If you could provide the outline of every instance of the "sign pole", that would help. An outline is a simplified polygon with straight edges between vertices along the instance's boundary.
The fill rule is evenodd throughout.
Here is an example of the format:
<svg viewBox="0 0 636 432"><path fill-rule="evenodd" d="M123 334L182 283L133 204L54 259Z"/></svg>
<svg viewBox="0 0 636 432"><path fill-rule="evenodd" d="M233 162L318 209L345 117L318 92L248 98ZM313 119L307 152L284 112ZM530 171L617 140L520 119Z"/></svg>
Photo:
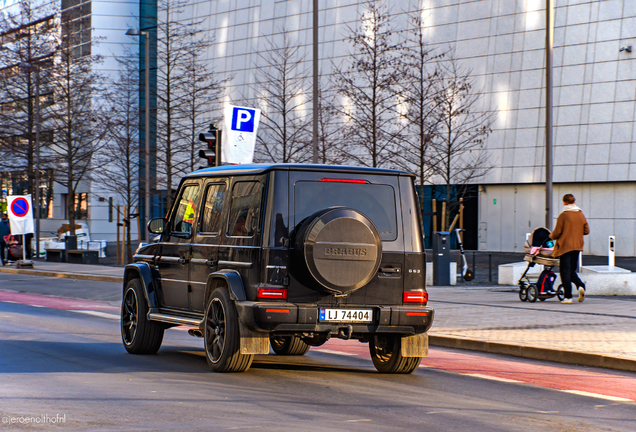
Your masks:
<svg viewBox="0 0 636 432"><path fill-rule="evenodd" d="M22 237L23 261L26 261L26 241L25 234L22 234Z"/></svg>

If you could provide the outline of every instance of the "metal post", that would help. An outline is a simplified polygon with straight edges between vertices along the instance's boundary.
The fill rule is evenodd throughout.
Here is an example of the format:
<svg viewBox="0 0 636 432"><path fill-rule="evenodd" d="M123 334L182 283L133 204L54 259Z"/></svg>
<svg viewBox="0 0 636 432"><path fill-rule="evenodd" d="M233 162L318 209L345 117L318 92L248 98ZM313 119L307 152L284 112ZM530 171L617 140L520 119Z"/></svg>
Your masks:
<svg viewBox="0 0 636 432"><path fill-rule="evenodd" d="M492 254L490 254L488 255L489 265L489 274L488 278L489 282L492 282Z"/></svg>
<svg viewBox="0 0 636 432"><path fill-rule="evenodd" d="M548 229L552 230L552 201L553 189L552 185L553 175L553 135L552 131L553 125L553 78L552 74L553 62L553 0L546 0L546 71L546 112L545 116L546 158L546 173L545 177L546 181L546 220L545 224Z"/></svg>
<svg viewBox="0 0 636 432"><path fill-rule="evenodd" d="M318 27L319 23L318 16L318 0L313 0L313 156L312 161L314 164L318 163L318 115L319 105L318 101L319 71L318 65L319 61L318 42Z"/></svg>
<svg viewBox="0 0 636 432"><path fill-rule="evenodd" d="M473 276L477 275L476 274L476 265L475 252L473 252L472 257L472 266Z"/></svg>
<svg viewBox="0 0 636 432"><path fill-rule="evenodd" d="M145 207L143 228L143 238L148 241L148 233L146 228L150 217L150 161L150 102L150 69L149 65L150 57L150 35L148 31L144 31L140 32L145 35Z"/></svg>
<svg viewBox="0 0 636 432"><path fill-rule="evenodd" d="M36 214L36 257L40 258L40 221L41 217L40 186L40 109L40 105L39 101L40 97L40 68L38 64L34 65L36 74L36 135L35 139L36 155L35 185L34 190L35 205L33 210L37 209Z"/></svg>

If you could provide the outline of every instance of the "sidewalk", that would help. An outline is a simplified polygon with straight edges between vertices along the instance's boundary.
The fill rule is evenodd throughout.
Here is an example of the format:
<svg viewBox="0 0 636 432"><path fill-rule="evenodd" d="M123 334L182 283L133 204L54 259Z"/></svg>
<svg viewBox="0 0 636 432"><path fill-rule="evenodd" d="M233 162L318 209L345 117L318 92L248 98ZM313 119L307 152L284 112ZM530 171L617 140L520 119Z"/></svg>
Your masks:
<svg viewBox="0 0 636 432"><path fill-rule="evenodd" d="M554 299L534 303L520 302L516 287L500 286L477 286L460 285L449 287L427 287L429 294L429 305L435 309L435 321L429 334L431 345L513 355L528 358L632 371L636 372L636 297L623 296L617 297L589 296L584 302L565 305ZM123 272L123 267L41 262L37 261L34 269L19 269L0 266L0 272L84 279L121 283ZM76 297L93 301L96 295L89 283Z"/></svg>
<svg viewBox="0 0 636 432"><path fill-rule="evenodd" d="M620 296L605 297L601 296L588 296L583 303L578 303L576 297L571 305L561 304L556 298L534 303L521 302L518 297L518 291L512 287L493 286L489 287L427 287L429 294L429 306L435 308L435 321L429 334L432 345L514 355L529 358L625 370L636 371L636 297Z"/></svg>
<svg viewBox="0 0 636 432"><path fill-rule="evenodd" d="M123 282L123 276L124 268L120 267L99 265L77 264L50 262L35 260L33 269L18 269L13 265L0 266L0 273L26 274L30 275L54 277L102 281L107 282Z"/></svg>

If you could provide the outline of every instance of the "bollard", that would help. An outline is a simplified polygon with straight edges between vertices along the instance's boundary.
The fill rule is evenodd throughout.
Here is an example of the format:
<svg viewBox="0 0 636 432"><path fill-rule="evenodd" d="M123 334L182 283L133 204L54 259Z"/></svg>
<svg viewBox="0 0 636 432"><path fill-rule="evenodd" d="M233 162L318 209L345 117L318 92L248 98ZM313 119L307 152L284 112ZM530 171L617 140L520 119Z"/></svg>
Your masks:
<svg viewBox="0 0 636 432"><path fill-rule="evenodd" d="M476 274L475 256L475 252L473 250L472 259L472 265L473 279Z"/></svg>
<svg viewBox="0 0 636 432"><path fill-rule="evenodd" d="M608 266L610 267L614 267L615 265L615 236L611 235L610 237L609 235L608 249L609 247L608 254Z"/></svg>
<svg viewBox="0 0 636 432"><path fill-rule="evenodd" d="M492 282L492 254L489 253L488 258L489 256L489 265L488 263L489 269L489 274L488 278L489 282Z"/></svg>

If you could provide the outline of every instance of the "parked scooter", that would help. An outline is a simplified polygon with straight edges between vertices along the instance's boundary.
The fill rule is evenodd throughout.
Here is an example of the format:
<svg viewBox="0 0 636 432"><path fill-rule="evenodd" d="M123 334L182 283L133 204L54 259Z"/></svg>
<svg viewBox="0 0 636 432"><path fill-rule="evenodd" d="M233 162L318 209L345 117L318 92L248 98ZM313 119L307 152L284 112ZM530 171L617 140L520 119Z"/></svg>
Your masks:
<svg viewBox="0 0 636 432"><path fill-rule="evenodd" d="M470 281L474 279L474 274L472 270L468 266L467 261L464 250L461 236L461 232L465 231L465 229L456 228L455 231L457 236L459 248L462 259L463 266L462 267L462 276L466 281Z"/></svg>

